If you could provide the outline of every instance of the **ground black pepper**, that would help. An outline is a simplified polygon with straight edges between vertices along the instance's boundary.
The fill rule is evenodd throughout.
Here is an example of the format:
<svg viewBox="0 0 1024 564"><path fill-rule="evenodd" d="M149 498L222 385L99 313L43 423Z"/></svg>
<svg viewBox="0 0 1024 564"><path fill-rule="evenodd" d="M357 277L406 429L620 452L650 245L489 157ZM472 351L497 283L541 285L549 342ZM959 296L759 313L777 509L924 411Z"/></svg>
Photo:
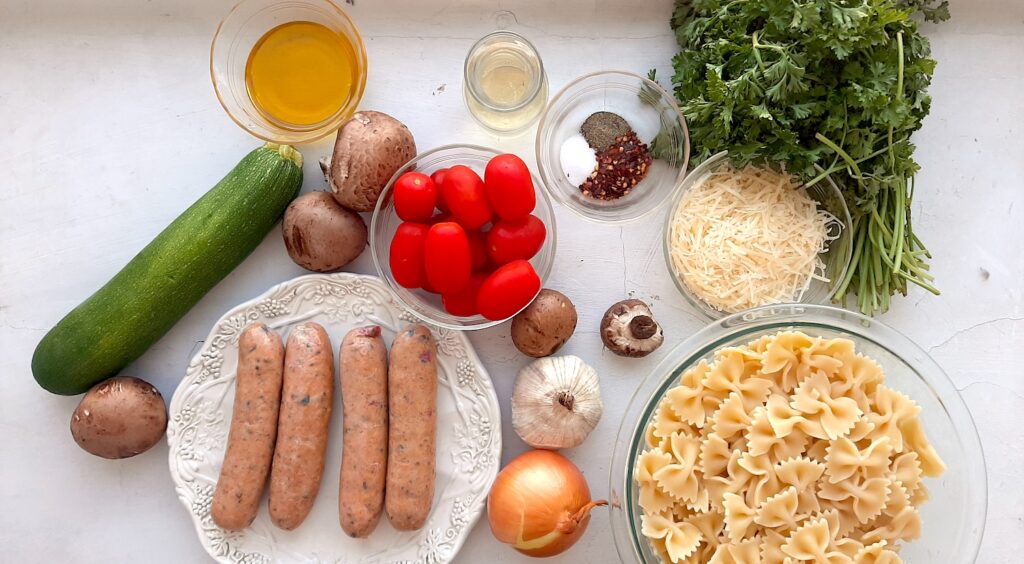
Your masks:
<svg viewBox="0 0 1024 564"><path fill-rule="evenodd" d="M605 111L599 111L589 116L583 123L580 131L592 149L599 152L607 149L621 137L629 134L631 130L630 126L626 120L617 114Z"/></svg>
<svg viewBox="0 0 1024 564"><path fill-rule="evenodd" d="M592 174L580 187L583 195L601 200L614 200L626 195L645 178L652 160L648 146L639 140L632 130L627 134L616 138L613 144L605 150L597 153L597 166Z"/></svg>

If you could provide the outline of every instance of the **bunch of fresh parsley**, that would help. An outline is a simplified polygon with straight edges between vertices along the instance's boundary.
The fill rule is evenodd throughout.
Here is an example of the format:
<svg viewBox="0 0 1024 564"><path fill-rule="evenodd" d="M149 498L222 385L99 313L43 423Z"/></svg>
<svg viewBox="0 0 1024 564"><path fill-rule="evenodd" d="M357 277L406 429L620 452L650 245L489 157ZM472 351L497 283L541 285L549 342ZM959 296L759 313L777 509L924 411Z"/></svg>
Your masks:
<svg viewBox="0 0 1024 564"><path fill-rule="evenodd" d="M844 278L838 281L837 301L845 303L848 296L856 293L859 308L866 313L888 309L890 296L897 291L906 294L909 281L936 293L925 261L931 255L912 230L910 210L914 175L918 170L910 138L930 109L927 91L935 65L927 39L920 33L915 14L933 22L948 19L948 3L935 0L677 0L672 25L682 50L674 59L675 94L685 115L696 148L696 163L726 149L738 167L750 162L780 163L810 185L821 181L828 173L841 189L853 215L853 261Z"/></svg>

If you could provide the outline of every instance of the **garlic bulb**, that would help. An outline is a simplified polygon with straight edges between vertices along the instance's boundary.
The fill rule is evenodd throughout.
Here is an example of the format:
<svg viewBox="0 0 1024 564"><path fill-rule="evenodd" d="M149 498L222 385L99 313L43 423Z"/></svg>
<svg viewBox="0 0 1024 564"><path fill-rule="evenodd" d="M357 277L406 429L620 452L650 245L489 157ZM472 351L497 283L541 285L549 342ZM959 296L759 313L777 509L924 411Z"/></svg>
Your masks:
<svg viewBox="0 0 1024 564"><path fill-rule="evenodd" d="M520 371L514 386L511 405L513 427L522 440L534 448L551 449L571 448L580 445L598 423L603 411L597 372L577 356L568 355L542 358L533 362Z"/></svg>

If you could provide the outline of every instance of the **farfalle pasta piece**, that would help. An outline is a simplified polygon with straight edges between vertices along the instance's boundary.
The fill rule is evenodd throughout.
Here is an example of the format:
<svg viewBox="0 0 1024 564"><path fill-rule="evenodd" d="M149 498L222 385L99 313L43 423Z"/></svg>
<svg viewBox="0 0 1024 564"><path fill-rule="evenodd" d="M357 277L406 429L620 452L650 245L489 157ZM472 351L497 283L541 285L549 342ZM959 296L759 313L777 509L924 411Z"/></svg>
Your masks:
<svg viewBox="0 0 1024 564"><path fill-rule="evenodd" d="M820 510L820 505L817 494L817 483L821 478L825 469L824 464L805 457L789 458L778 464L775 469L775 474L781 484L795 487L798 492L798 512L807 513Z"/></svg>
<svg viewBox="0 0 1024 564"><path fill-rule="evenodd" d="M864 546L854 555L853 560L854 564L902 564L902 561L897 553L891 550L887 549L887 541L880 541L870 545Z"/></svg>
<svg viewBox="0 0 1024 564"><path fill-rule="evenodd" d="M654 429L651 430L651 434L656 437L662 439L667 438L676 433L682 432L695 437L700 435L696 429L688 422L683 420L673 409L671 404L667 398L660 402L658 408L655 410L653 423Z"/></svg>
<svg viewBox="0 0 1024 564"><path fill-rule="evenodd" d="M673 497L659 487L654 477L655 473L664 467L674 462L671 454L657 449L653 449L643 452L638 458L634 474L639 489L639 504L646 512L659 513L672 507L674 503Z"/></svg>
<svg viewBox="0 0 1024 564"><path fill-rule="evenodd" d="M883 523L879 523L874 527L864 532L860 540L866 545L874 544L880 541L885 541L892 545L901 540L910 541L919 538L921 533L921 521L919 512L913 507L906 507L895 516Z"/></svg>
<svg viewBox="0 0 1024 564"><path fill-rule="evenodd" d="M892 469L893 479L901 484L911 496L922 486L922 472L919 461L918 456L916 452L906 452L895 457L892 462Z"/></svg>
<svg viewBox="0 0 1024 564"><path fill-rule="evenodd" d="M750 538L744 541L719 545L707 564L761 564L760 549L760 545L757 539Z"/></svg>
<svg viewBox="0 0 1024 564"><path fill-rule="evenodd" d="M725 533L725 528L724 513L718 509L711 509L708 511L699 513L695 515L688 520L693 525L698 528L702 535L705 543L712 546L719 544L720 539Z"/></svg>
<svg viewBox="0 0 1024 564"><path fill-rule="evenodd" d="M825 481L820 482L819 493L820 498L842 503L836 507L847 506L860 523L866 523L881 512L889 496L891 483L889 479L884 477L866 479L862 483L854 480L846 480L836 483Z"/></svg>
<svg viewBox="0 0 1024 564"><path fill-rule="evenodd" d="M810 561L823 564L852 564L852 558L837 550L832 550L830 533L826 519L821 519L811 520L801 526L791 533L781 548L783 553L794 559L802 561Z"/></svg>
<svg viewBox="0 0 1024 564"><path fill-rule="evenodd" d="M654 480L661 489L678 501L696 501L700 484L695 468L700 446L699 439L680 433L675 433L670 439L672 462L657 469L652 475Z"/></svg>
<svg viewBox="0 0 1024 564"><path fill-rule="evenodd" d="M804 380L796 390L790 403L791 407L808 419L809 424L801 427L808 434L817 438L834 440L848 432L852 428L863 413L854 400L846 397L832 398L828 378L822 374L816 374Z"/></svg>
<svg viewBox="0 0 1024 564"><path fill-rule="evenodd" d="M766 407L762 406L755 409L752 414L752 420L746 436L748 444L748 450L752 455L759 456L767 454L774 461L784 460L799 455L803 452L809 438L802 430L794 429L782 438L778 437L770 424Z"/></svg>
<svg viewBox="0 0 1024 564"><path fill-rule="evenodd" d="M820 373L830 378L837 373L844 363L843 360L848 357L852 357L854 353L854 343L847 339L824 339L819 337L812 340L811 345L800 351L800 361L811 373Z"/></svg>
<svg viewBox="0 0 1024 564"><path fill-rule="evenodd" d="M827 455L827 449L830 442L823 440L812 441L812 443L804 452L805 456L819 462L824 463Z"/></svg>
<svg viewBox="0 0 1024 564"><path fill-rule="evenodd" d="M865 414L865 418L874 425L878 434L889 437L897 453L905 451L903 434L900 429L900 424L904 421L916 417L920 410L919 406L908 397L903 394L884 385L877 385L870 411Z"/></svg>
<svg viewBox="0 0 1024 564"><path fill-rule="evenodd" d="M834 483L848 479L855 475L863 477L877 477L883 475L889 468L890 463L889 458L893 449L888 436L882 436L873 440L864 449L859 449L855 443L844 437L830 442L825 459L825 467L829 482Z"/></svg>
<svg viewBox="0 0 1024 564"><path fill-rule="evenodd" d="M813 344L813 340L808 336L799 332L783 332L776 335L767 346L762 362L763 371L772 377L777 387L784 392L792 392L803 378L809 374L809 370L802 363L801 352Z"/></svg>
<svg viewBox="0 0 1024 564"><path fill-rule="evenodd" d="M832 388L842 394L857 401L862 410L866 412L878 385L884 381L884 375L882 369L874 360L862 355L853 355L843 358L843 364L832 378Z"/></svg>
<svg viewBox="0 0 1024 564"><path fill-rule="evenodd" d="M750 416L744 406L742 398L738 393L732 392L720 405L718 409L712 416L711 424L713 432L722 438L728 440L738 436L747 430L751 422Z"/></svg>
<svg viewBox="0 0 1024 564"><path fill-rule="evenodd" d="M769 424L777 438L782 438L787 436L793 432L795 428L809 424L807 419L801 415L801 413L792 408L787 397L779 394L772 394L766 402L766 416Z"/></svg>
<svg viewBox="0 0 1024 564"><path fill-rule="evenodd" d="M875 435L874 424L862 417L855 424L847 434L845 437L854 442L857 442L869 437ZM864 411L865 407L861 407L862 411Z"/></svg>
<svg viewBox="0 0 1024 564"><path fill-rule="evenodd" d="M930 495L928 490L922 483L914 492L910 494L910 498L911 502L914 506L918 506L922 504L930 499Z"/></svg>
<svg viewBox="0 0 1024 564"><path fill-rule="evenodd" d="M681 376L679 385L672 388L666 393L665 400L680 419L699 427L703 427L706 419L717 407L720 399L704 393L704 387L703 383L710 369L709 363L702 359L697 365L685 370Z"/></svg>
<svg viewBox="0 0 1024 564"><path fill-rule="evenodd" d="M770 564L782 562L789 557L781 550L782 546L786 541L787 537L779 533L772 529L765 529L764 534L760 535L761 545L759 551L762 564Z"/></svg>
<svg viewBox="0 0 1024 564"><path fill-rule="evenodd" d="M924 476L937 477L945 471L945 465L927 439L919 420L916 416L901 422L899 426L905 444L909 449L917 454L921 471Z"/></svg>
<svg viewBox="0 0 1024 564"><path fill-rule="evenodd" d="M792 487L787 487L780 493L768 498L761 503L754 518L755 523L764 527L774 528L795 529L799 520L796 514L798 503L798 491Z"/></svg>
<svg viewBox="0 0 1024 564"><path fill-rule="evenodd" d="M732 393L737 393L745 406L751 407L763 403L769 392L772 384L770 380L753 376L760 368L760 363L748 360L734 349L726 349L716 353L716 362L704 380L704 387L711 392L724 400Z"/></svg>
<svg viewBox="0 0 1024 564"><path fill-rule="evenodd" d="M725 474L732 452L727 441L723 439L715 433L711 433L702 443L700 449L699 463L703 476L708 477Z"/></svg>
<svg viewBox="0 0 1024 564"><path fill-rule="evenodd" d="M900 482L896 481L890 487L890 494L882 510L881 514L876 521L883 521L887 523L900 514L902 510L908 507L912 507L909 494L906 489Z"/></svg>
<svg viewBox="0 0 1024 564"><path fill-rule="evenodd" d="M665 551L672 562L680 562L695 552L703 538L698 528L687 522L676 522L672 519L660 513L642 515L641 519L642 525L642 533L649 538L663 540Z"/></svg>
<svg viewBox="0 0 1024 564"><path fill-rule="evenodd" d="M726 493L723 497L724 519L725 529L730 540L736 542L743 540L754 525L755 509L748 506L742 497L734 493Z"/></svg>

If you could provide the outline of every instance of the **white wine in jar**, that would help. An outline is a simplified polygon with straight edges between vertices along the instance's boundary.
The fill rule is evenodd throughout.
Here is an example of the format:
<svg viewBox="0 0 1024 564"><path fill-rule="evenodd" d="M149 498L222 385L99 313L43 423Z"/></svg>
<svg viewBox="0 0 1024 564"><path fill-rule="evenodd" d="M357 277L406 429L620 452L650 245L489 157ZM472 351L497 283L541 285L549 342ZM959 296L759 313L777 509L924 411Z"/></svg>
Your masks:
<svg viewBox="0 0 1024 564"><path fill-rule="evenodd" d="M542 62L535 48L523 36L507 31L499 31L485 36L472 47L465 62L464 93L468 108L475 119L489 129L500 132L515 132L532 124L544 109L548 94L548 85Z"/></svg>

